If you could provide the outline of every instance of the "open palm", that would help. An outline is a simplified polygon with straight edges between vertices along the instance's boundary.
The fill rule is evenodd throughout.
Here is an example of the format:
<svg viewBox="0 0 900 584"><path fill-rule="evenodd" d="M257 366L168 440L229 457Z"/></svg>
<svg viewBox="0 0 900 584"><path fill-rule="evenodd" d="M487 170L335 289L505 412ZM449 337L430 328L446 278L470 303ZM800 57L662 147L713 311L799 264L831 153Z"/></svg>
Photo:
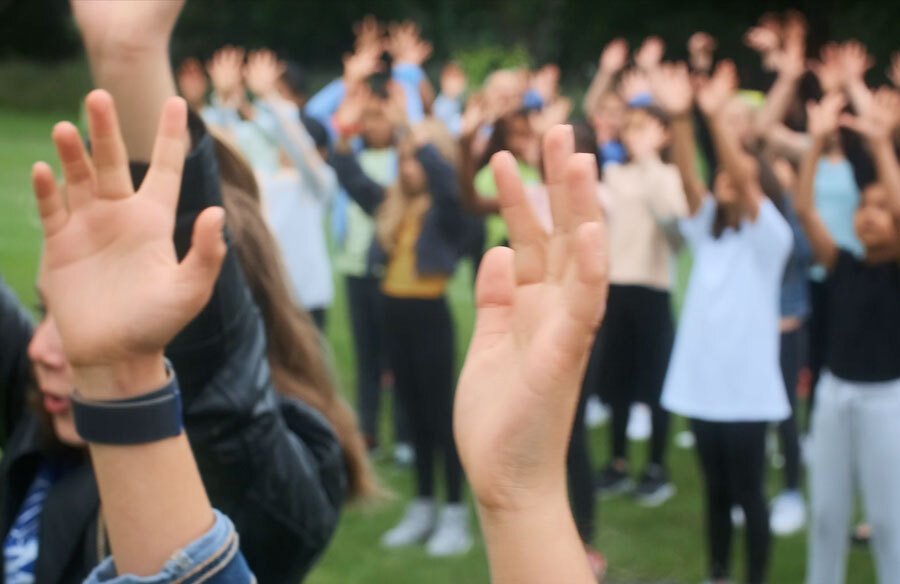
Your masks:
<svg viewBox="0 0 900 584"><path fill-rule="evenodd" d="M208 208L196 219L191 250L179 265L172 240L184 158L187 146L186 105L181 98L170 98L163 111L149 171L139 191L135 193L112 99L108 93L97 89L86 100L93 154L89 157L75 127L65 122L56 125L53 134L65 178L64 195L57 187L50 167L43 163L36 164L33 171L34 190L43 227L45 243L39 282L50 312L56 322L70 363L74 366L110 364L158 352L200 311L209 297L226 249L221 234L224 217L222 208Z"/></svg>
<svg viewBox="0 0 900 584"><path fill-rule="evenodd" d="M493 158L491 163L498 187L501 209L509 229L512 248L493 248L484 258L478 277L476 327L458 387L454 415L455 435L464 467L481 506L494 509L514 509L559 488L558 479L564 476L565 453L589 349L604 312L607 284L607 264L604 226L596 195L597 177L595 157L585 154L573 154L573 134L570 126L555 126L545 138L544 156L555 231L548 236L529 205L512 156L504 151Z"/></svg>

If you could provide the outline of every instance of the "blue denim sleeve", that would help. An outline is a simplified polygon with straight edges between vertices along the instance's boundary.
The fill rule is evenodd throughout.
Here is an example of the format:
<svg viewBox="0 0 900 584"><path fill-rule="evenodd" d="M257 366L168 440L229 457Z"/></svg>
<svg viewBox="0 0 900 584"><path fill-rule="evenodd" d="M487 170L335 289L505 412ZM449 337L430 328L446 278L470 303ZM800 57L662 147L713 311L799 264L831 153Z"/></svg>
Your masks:
<svg viewBox="0 0 900 584"><path fill-rule="evenodd" d="M177 581L181 584L243 584L254 583L255 579L248 567L239 549L238 537L232 522L224 515L215 510L215 524L208 532L184 548L175 552L159 573L151 576L117 575L113 557L106 558L91 574L85 581L85 584L163 584Z"/></svg>
<svg viewBox="0 0 900 584"><path fill-rule="evenodd" d="M332 81L318 92L309 100L305 106L304 111L308 116L315 119L323 125L327 129L331 143L335 142L337 138L337 134L331 119L344 99L346 90L342 79L339 78Z"/></svg>
<svg viewBox="0 0 900 584"><path fill-rule="evenodd" d="M419 85L425 78L424 71L418 66L407 63L401 63L393 65L392 74L392 79L398 83L403 87L406 98L408 120L410 124L416 124L424 119L424 107L420 92Z"/></svg>
<svg viewBox="0 0 900 584"><path fill-rule="evenodd" d="M434 116L443 123L454 136L459 136L461 129L462 107L461 100L450 98L441 93L435 100L432 108Z"/></svg>

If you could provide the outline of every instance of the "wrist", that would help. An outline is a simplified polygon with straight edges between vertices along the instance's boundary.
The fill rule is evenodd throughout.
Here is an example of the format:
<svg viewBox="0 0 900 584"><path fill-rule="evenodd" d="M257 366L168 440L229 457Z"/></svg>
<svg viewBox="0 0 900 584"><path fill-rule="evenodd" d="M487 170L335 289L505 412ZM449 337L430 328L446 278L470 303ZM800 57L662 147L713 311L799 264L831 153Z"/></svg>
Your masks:
<svg viewBox="0 0 900 584"><path fill-rule="evenodd" d="M167 37L155 42L121 40L90 44L85 41L85 50L92 70L96 73L101 72L119 72L126 73L147 63L155 63L163 60L169 67L169 39Z"/></svg>
<svg viewBox="0 0 900 584"><path fill-rule="evenodd" d="M82 395L93 400L114 400L134 397L154 391L165 385L168 379L163 352L137 356L125 360L107 364L73 367L75 386Z"/></svg>

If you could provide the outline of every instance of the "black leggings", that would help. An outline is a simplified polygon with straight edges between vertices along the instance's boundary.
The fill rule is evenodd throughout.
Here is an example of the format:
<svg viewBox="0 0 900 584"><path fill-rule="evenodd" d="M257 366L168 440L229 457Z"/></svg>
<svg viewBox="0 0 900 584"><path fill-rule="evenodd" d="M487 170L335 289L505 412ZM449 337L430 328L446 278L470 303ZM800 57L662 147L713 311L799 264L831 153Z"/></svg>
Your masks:
<svg viewBox="0 0 900 584"><path fill-rule="evenodd" d="M705 481L707 537L710 560L710 577L714 580L729 578L732 531L731 507L738 504L743 510L746 518L747 584L762 584L766 577L770 544L769 517L763 490L767 422L714 422L690 420L696 439L696 448Z"/></svg>
<svg viewBox="0 0 900 584"><path fill-rule="evenodd" d="M785 460L785 488L789 490L800 490L801 470L799 436L797 416L797 394L796 390L800 370L806 361L807 333L806 328L801 326L798 330L781 333L780 356L781 369L791 409L791 416L779 424L778 428L779 436Z"/></svg>
<svg viewBox="0 0 900 584"><path fill-rule="evenodd" d="M380 288L380 279L372 277L357 277L347 276L346 281L347 299L349 307L356 361L357 397L357 407L362 432L370 447L377 446L379 434L379 415L382 389L381 384L382 374L388 365L384 316L384 298ZM406 413L399 397L395 391L393 405L394 439L399 442L409 442L409 433Z"/></svg>
<svg viewBox="0 0 900 584"><path fill-rule="evenodd" d="M587 441L587 430L585 426L585 415L588 392L583 389L580 396L577 408L568 451L567 464L568 483L572 510L577 529L583 542L591 545L595 530L594 518L595 510L595 499L592 466Z"/></svg>
<svg viewBox="0 0 900 584"><path fill-rule="evenodd" d="M611 407L611 454L613 459L624 460L627 455L627 440L626 433L631 405L636 401L646 403L651 409L652 429L649 462L663 466L668 436L669 414L659 403L674 338L674 327L669 293L644 286L622 285L610 285L606 315L595 345L591 374L601 396Z"/></svg>
<svg viewBox="0 0 900 584"><path fill-rule="evenodd" d="M461 503L462 468L453 438L452 425L454 369L454 331L451 316L445 299L406 299L385 297L386 328L388 335L388 350L395 378L396 390L406 409L416 457L415 463L418 497L434 498L434 455L438 450L442 453L445 470L446 494L448 503Z"/></svg>

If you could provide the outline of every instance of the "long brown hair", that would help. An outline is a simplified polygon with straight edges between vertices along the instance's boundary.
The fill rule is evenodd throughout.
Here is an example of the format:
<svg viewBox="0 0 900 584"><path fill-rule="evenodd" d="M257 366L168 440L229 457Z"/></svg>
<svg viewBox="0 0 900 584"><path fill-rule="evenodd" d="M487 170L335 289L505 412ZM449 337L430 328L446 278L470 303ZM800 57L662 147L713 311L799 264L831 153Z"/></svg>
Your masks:
<svg viewBox="0 0 900 584"><path fill-rule="evenodd" d="M397 240L404 219L408 213L424 214L430 207L430 197L423 194L410 194L403 191L399 179L386 188L384 200L376 214L376 236L379 244L385 252L391 253ZM457 163L458 153L457 145L453 137L444 125L435 118L429 117L419 123L419 128L428 138L430 143L435 146L443 159L449 164L455 167ZM398 159L404 149L416 149L412 137L406 136L397 147Z"/></svg>
<svg viewBox="0 0 900 584"><path fill-rule="evenodd" d="M222 191L228 226L234 238L235 249L254 299L261 312L267 336L267 354L274 386L280 394L301 400L322 414L332 425L342 449L349 479L350 495L355 498L369 497L379 493L380 489L369 464L364 443L353 411L339 395L325 358L321 337L311 318L294 304L280 258L276 251L277 245L262 215L259 189L251 169L240 153L223 139L213 134L222 182Z"/></svg>

